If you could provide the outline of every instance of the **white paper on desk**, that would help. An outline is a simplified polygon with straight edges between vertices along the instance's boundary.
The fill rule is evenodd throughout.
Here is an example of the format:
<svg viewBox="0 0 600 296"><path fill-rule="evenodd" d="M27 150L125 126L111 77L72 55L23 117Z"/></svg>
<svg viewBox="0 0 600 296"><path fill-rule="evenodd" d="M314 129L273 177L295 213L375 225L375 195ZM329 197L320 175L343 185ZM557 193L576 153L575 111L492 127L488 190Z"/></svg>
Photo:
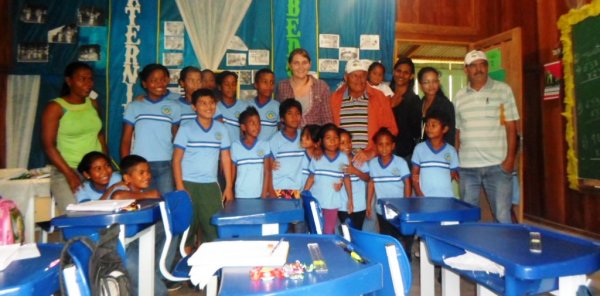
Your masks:
<svg viewBox="0 0 600 296"><path fill-rule="evenodd" d="M98 200L90 201L82 203L74 204L69 204L66 209L68 211L103 211L112 212L126 207L132 204L136 200L132 199L126 199L122 200Z"/></svg>
<svg viewBox="0 0 600 296"><path fill-rule="evenodd" d="M286 262L289 249L289 242L283 241L278 245L279 241L219 241L215 242L203 243L188 261L188 265L192 266L190 272L190 279L194 285L199 285L199 289L203 289L215 272L224 267L232 266L239 267L252 267L259 266L282 267Z"/></svg>
<svg viewBox="0 0 600 296"><path fill-rule="evenodd" d="M489 273L499 274L500 278L504 276L504 267L486 258L471 252L466 251L466 253L458 256L446 258L443 259L444 263L453 268L461 270L482 271Z"/></svg>
<svg viewBox="0 0 600 296"><path fill-rule="evenodd" d="M21 260L38 257L41 255L35 243L31 243L23 245L17 244L6 245L0 246L0 272L6 268L14 261Z"/></svg>

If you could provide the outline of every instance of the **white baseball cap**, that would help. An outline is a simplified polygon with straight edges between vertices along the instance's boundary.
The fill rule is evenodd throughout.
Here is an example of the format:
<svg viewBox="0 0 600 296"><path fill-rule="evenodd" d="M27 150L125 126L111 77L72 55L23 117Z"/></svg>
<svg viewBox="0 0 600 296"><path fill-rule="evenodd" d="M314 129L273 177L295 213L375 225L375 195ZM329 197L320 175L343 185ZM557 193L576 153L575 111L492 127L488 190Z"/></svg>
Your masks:
<svg viewBox="0 0 600 296"><path fill-rule="evenodd" d="M487 59L486 54L482 51L476 50L472 50L466 54L465 59L464 61L467 66L477 60L483 60L487 61Z"/></svg>
<svg viewBox="0 0 600 296"><path fill-rule="evenodd" d="M348 61L345 68L345 73L348 74L358 70L364 71L368 71L368 67L362 62L360 60L354 59Z"/></svg>

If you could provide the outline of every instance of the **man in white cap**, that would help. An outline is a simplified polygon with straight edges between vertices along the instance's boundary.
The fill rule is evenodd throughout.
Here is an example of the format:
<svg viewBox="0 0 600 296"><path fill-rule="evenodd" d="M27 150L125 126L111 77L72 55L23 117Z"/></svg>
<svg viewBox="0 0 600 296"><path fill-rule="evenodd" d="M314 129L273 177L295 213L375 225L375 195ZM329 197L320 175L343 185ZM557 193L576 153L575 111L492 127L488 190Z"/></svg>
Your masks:
<svg viewBox="0 0 600 296"><path fill-rule="evenodd" d="M331 95L331 107L333 119L336 125L349 131L352 135L354 148L360 149L356 154L353 161L361 164L376 156L375 144L373 142L372 137L381 127L387 127L395 136L397 133L397 128L389 101L382 92L367 85L367 72L368 68L364 63L359 60L349 60L346 65L344 79L345 83L340 88Z"/></svg>
<svg viewBox="0 0 600 296"><path fill-rule="evenodd" d="M461 198L467 202L479 206L479 196L482 186L489 200L495 219L501 223L511 223L512 175L516 160L517 142L517 133L516 122L519 116L512 89L505 83L488 78L488 61L484 52L477 50L472 50L465 57L465 72L469 81L468 85L457 93L454 101L456 117L456 148L459 152L460 162L460 184Z"/></svg>

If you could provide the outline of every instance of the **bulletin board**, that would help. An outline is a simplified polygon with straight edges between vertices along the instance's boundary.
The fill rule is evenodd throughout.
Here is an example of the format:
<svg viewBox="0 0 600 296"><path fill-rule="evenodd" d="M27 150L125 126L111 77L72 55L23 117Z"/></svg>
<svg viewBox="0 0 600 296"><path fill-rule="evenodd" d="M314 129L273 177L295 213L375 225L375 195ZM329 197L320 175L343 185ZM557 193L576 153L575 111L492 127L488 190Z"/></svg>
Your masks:
<svg viewBox="0 0 600 296"><path fill-rule="evenodd" d="M566 140L568 144L567 158L568 162L567 171L569 187L573 189L600 189L600 33L600 1L596 0L591 3L580 8L572 10L559 19L558 24L561 31L561 40L563 47L563 56L565 87L565 116L567 121L566 132Z"/></svg>

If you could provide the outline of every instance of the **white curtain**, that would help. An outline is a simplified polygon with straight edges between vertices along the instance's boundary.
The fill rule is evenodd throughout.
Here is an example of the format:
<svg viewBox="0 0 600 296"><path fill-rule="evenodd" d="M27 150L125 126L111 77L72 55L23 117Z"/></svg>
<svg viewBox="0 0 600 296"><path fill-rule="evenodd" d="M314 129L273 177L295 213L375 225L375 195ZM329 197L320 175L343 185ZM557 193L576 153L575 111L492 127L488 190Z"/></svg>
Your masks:
<svg viewBox="0 0 600 296"><path fill-rule="evenodd" d="M34 125L41 80L39 75L9 75L7 89L6 128L6 156L7 168L27 168L31 146L31 141Z"/></svg>
<svg viewBox="0 0 600 296"><path fill-rule="evenodd" d="M234 36L250 5L253 0L176 0L178 8L190 37L196 56L201 64L202 68L217 69L226 51L229 40Z"/></svg>

